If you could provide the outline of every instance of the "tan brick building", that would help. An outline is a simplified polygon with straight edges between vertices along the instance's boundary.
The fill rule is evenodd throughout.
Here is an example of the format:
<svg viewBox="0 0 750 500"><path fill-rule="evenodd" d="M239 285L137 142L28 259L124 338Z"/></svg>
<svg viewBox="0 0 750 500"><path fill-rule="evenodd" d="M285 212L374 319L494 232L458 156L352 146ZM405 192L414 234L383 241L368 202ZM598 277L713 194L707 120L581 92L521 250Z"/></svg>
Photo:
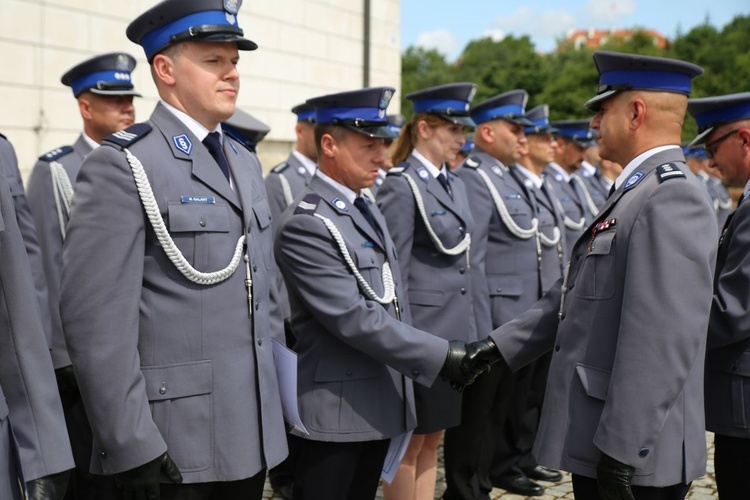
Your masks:
<svg viewBox="0 0 750 500"><path fill-rule="evenodd" d="M259 154L266 170L285 158L294 144L294 117L290 108L312 96L363 87L365 75L365 5L370 5L369 85L390 85L400 90L400 0L245 0L239 15L239 22L247 37L260 45L258 51L242 53L239 68L241 75L240 107L269 125L272 131L259 147ZM0 131L14 143L22 172L27 175L38 155L58 146L73 143L81 129L81 119L71 90L60 83L60 78L66 70L88 57L112 51L127 51L138 59L133 82L144 97L136 100L137 121L147 120L157 98L143 51L125 37L125 30L130 21L158 0L0 0L0 15L3 25L0 38ZM394 99L390 111L396 112L399 100Z"/></svg>

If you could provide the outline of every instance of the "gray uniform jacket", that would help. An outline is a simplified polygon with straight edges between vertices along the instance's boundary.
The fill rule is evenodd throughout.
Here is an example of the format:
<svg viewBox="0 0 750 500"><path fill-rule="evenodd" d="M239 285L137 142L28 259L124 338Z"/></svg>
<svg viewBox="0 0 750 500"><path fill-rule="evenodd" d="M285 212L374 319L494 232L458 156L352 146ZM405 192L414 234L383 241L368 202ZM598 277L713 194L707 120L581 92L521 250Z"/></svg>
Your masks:
<svg viewBox="0 0 750 500"><path fill-rule="evenodd" d="M56 161L62 165L73 185L85 157L93 150L81 134L72 147L64 146L41 156L33 168L28 181L28 198L41 247L44 272L49 299L52 334L52 357L55 368L65 367L71 364L65 343L59 309L60 297L60 287L62 276L62 252L63 244L53 188L50 166L50 161ZM69 214L63 213L66 223Z"/></svg>
<svg viewBox="0 0 750 500"><path fill-rule="evenodd" d="M659 487L689 482L706 473L706 443L704 433L703 392L704 359L716 246L712 239L695 235L712 235L717 226L706 191L686 167L681 150L674 148L655 154L639 165L635 173L608 200L599 216L575 244L567 280L567 290L561 307L561 280L527 312L492 333L492 338L514 371L548 351L553 350L540 425L533 452L541 464L594 478L602 452L636 469L633 484Z"/></svg>
<svg viewBox="0 0 750 500"><path fill-rule="evenodd" d="M21 475L24 482L71 469L74 465L49 351L40 320L40 308L36 300L29 261L16 219L7 180L0 175L0 304L0 397L0 499L14 499L18 471L13 470L16 454L21 467Z"/></svg>
<svg viewBox="0 0 750 500"><path fill-rule="evenodd" d="M424 208L435 234L445 248L453 248L463 240L466 234L472 235L476 229L465 187L462 181L449 171L448 176L453 196L453 200L440 183L413 155L407 161L390 170L377 195L378 207L385 218L398 252L398 260L415 326L447 340L456 339L471 341L483 338L492 329L485 277L483 256L478 253L478 246L472 244L467 252L452 256L441 253L429 234L405 175L409 175L417 186L423 200Z"/></svg>
<svg viewBox="0 0 750 500"><path fill-rule="evenodd" d="M562 275L560 251L563 241L553 247L541 246L541 256L537 252L537 240L535 235L524 239L513 233L501 217L492 195L480 171L488 177L502 200L514 224L522 230L530 230L534 218L539 219L539 226L548 238L552 238L555 226L562 227L562 215L547 197L532 186L528 188L524 182L525 178L521 172L513 172L492 156L480 149L475 149L457 170L457 174L466 186L475 223L472 242L485 264L486 286L485 295L490 297L492 324L495 328L509 321L524 311L540 298L541 294L552 286Z"/></svg>
<svg viewBox="0 0 750 500"><path fill-rule="evenodd" d="M585 194L583 182L577 176L571 176L570 182L566 182L565 178L549 166L544 173L544 177L554 189L557 197L560 202L562 210L566 217L565 225L566 255L571 255L572 247L587 225L591 223L595 214L588 205ZM586 220L580 229L575 226L580 223L581 219Z"/></svg>
<svg viewBox="0 0 750 500"><path fill-rule="evenodd" d="M294 154L290 154L287 160L273 168L265 178L265 184L274 227L276 232L282 214L293 202L311 181L312 176L307 169ZM273 313L281 316L282 320L290 317L290 308L286 286L279 273L276 277L276 284L278 293L273 296L277 302L273 308Z"/></svg>
<svg viewBox="0 0 750 500"><path fill-rule="evenodd" d="M750 256L747 251L750 246L750 203L745 200L729 218L719 246L714 284L714 293L708 330L708 349L706 357L705 389L706 407L706 428L711 431L723 435L750 439L750 304L748 300L748 287L750 283Z"/></svg>
<svg viewBox="0 0 750 500"><path fill-rule="evenodd" d="M588 195L593 203L597 208L597 210L603 206L608 196L608 189L605 189L597 169L596 173L592 174L588 170L581 168L572 175L576 177L582 181Z"/></svg>
<svg viewBox="0 0 750 500"><path fill-rule="evenodd" d="M17 221L30 262L34 288L36 292L36 296L40 306L40 317L48 346L52 348L52 321L50 317L50 305L43 264L43 257L34 221L29 203L25 193L16 155L13 147L7 139L0 134L0 167L5 175L12 198Z"/></svg>
<svg viewBox="0 0 750 500"><path fill-rule="evenodd" d="M223 149L232 172L234 191L203 144L170 112L159 103L147 124L137 124L106 139L84 162L79 173L64 247L61 314L67 344L94 434L91 472L112 474L139 466L168 450L187 483L240 480L283 461L288 452L269 329L269 291L276 268L272 253L271 217L257 158L237 141L225 136ZM188 281L168 258L145 215L123 147L128 149L142 162L169 233L188 262L201 272L222 270L229 262L241 235L246 235L252 281L252 312L250 316L244 262L227 280L207 287Z"/></svg>
<svg viewBox="0 0 750 500"><path fill-rule="evenodd" d="M705 179L706 185L712 198L717 216L719 228L723 228L728 217L732 209L732 199L729 192L720 179L714 176L707 176L707 179Z"/></svg>
<svg viewBox="0 0 750 500"><path fill-rule="evenodd" d="M298 206L287 211L282 219L275 245L276 258L289 288L293 328L298 338L294 349L298 354L298 400L301 417L311 436L300 436L317 441L351 442L378 440L394 437L416 426L412 380L428 387L435 381L446 358L449 342L409 326L409 311L397 262L397 253L382 216L375 205L371 204L371 211L383 234L383 241L355 207L347 202L343 194L320 178L313 178ZM383 266L388 262L392 272L403 321L398 321L393 302L384 306L364 296L330 231L318 216L326 217L335 225L356 269L379 297L384 297Z"/></svg>

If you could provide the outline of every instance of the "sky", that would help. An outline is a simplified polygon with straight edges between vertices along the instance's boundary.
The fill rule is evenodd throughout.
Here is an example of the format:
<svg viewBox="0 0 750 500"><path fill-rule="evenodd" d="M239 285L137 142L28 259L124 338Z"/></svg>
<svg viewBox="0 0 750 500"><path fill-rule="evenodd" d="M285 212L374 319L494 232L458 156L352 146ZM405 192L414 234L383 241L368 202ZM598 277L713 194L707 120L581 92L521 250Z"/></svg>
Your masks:
<svg viewBox="0 0 750 500"><path fill-rule="evenodd" d="M489 36L499 40L508 35L518 36L529 35L538 51L548 52L554 49L557 40L565 37L570 29L601 29L641 27L654 29L669 39L674 39L678 31L684 33L708 20L709 24L720 29L738 15L750 15L750 0L522 0L514 2L503 0L401 0L401 50L414 45L438 50L451 61L455 60L469 41Z"/></svg>

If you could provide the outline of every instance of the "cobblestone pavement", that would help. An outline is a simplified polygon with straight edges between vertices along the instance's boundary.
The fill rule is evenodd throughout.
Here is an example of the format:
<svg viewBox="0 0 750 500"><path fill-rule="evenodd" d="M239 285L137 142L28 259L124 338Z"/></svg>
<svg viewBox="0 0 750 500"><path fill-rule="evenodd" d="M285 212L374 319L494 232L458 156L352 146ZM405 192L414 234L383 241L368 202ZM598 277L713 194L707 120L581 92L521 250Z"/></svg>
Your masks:
<svg viewBox="0 0 750 500"><path fill-rule="evenodd" d="M491 500L520 500L530 498L541 500L574 499L570 475L565 473L562 481L558 483L539 483L546 487L544 496L537 497L527 497L509 493L496 487L491 494ZM708 448L708 455L707 474L693 483L690 491L687 496L687 500L714 500L718 498L714 476L713 457L714 450L713 443L713 434L706 433ZM445 489L444 474L442 466L442 448L440 454L440 467L438 473L438 479L435 498L440 499ZM281 498L274 495L269 483L267 481L263 498L269 500L281 500ZM379 488L376 499L382 499L382 492Z"/></svg>

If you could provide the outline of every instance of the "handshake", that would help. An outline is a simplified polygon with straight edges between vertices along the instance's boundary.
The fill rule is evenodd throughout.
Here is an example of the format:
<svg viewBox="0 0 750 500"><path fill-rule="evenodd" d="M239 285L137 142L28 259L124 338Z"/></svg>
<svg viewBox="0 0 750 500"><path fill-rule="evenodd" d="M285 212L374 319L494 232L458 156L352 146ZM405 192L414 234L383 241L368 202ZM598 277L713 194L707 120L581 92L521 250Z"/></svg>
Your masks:
<svg viewBox="0 0 750 500"><path fill-rule="evenodd" d="M457 340L449 341L448 354L439 375L448 380L454 389L462 391L480 375L490 369L491 365L500 362L507 366L500 352L491 337L466 344L464 341Z"/></svg>

